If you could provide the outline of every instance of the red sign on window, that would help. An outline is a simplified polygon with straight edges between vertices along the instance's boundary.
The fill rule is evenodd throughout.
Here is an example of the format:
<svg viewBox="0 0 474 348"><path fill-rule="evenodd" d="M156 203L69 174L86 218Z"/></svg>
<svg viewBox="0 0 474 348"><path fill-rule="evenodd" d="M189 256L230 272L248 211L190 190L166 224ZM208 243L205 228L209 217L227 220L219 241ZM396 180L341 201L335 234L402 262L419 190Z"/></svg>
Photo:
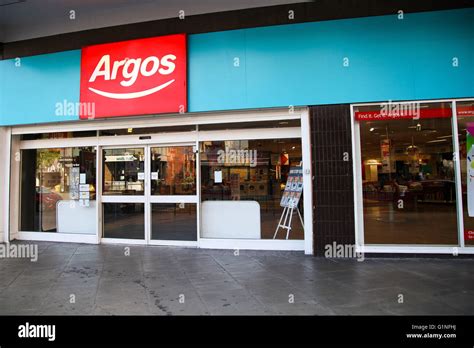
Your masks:
<svg viewBox="0 0 474 348"><path fill-rule="evenodd" d="M474 230L466 230L464 231L465 233L464 237L465 241L470 241L474 240Z"/></svg>
<svg viewBox="0 0 474 348"><path fill-rule="evenodd" d="M373 110L367 111L359 111L355 112L355 119L358 121L376 121L378 120L383 121L390 120L407 119L411 119L418 120L416 119L439 118L448 118L452 116L452 110L448 108L419 109L414 108L410 109L398 111Z"/></svg>
<svg viewBox="0 0 474 348"><path fill-rule="evenodd" d="M474 116L474 105L466 106L462 106L458 105L457 108L457 113L458 117L470 117Z"/></svg>
<svg viewBox="0 0 474 348"><path fill-rule="evenodd" d="M167 36L96 45L83 48L81 62L80 117L82 119L151 114L182 112L187 111L186 84L186 34L176 34Z"/></svg>

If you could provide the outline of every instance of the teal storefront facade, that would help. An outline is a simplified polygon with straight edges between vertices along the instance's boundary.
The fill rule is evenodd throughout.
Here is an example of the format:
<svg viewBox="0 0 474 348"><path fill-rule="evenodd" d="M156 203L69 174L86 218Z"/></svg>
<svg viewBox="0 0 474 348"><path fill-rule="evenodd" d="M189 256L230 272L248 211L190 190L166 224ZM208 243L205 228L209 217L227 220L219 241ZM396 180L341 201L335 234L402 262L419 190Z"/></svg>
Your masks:
<svg viewBox="0 0 474 348"><path fill-rule="evenodd" d="M314 245L319 241L325 245L331 241L320 237L325 231L316 220L338 223L349 218L352 228L332 233L331 238L364 247L364 227L360 220L367 219L358 205L366 205L364 191L371 163L364 153L364 125L353 119L359 105L378 105L389 102L428 104L440 103L456 112L455 100L468 105L474 94L474 8L424 12L280 25L187 35L187 112L179 114L152 115L102 120L80 120L77 111L57 113L58 105L75 105L80 102L81 49L0 60L0 125L3 148L0 157L2 162L1 221L3 242L13 239L41 239L35 230L22 230L21 209L39 214L39 207L21 207L21 179L24 174L25 156L40 156L40 149L51 149L55 137L26 136L26 134L69 133L60 148L71 149L60 158L84 158L94 153L96 176L90 196L96 196L93 237L55 238L60 226L47 229L44 216L37 226L49 240L104 242L105 204L144 204L143 212L145 241L152 239L154 204L194 205L190 214L196 214L197 238L179 243L166 239L172 245L233 248L303 250L308 254L322 254L323 247ZM202 164L211 159L210 149L237 141L244 142L247 150L256 139L268 157L268 166L252 180L252 167L243 175L240 167L223 171L224 184L239 175L244 184L274 171L277 178L284 165L280 155L290 152L289 158L299 159L306 171L304 196L312 195L302 203L305 217L304 230L294 243L276 244L264 235L268 210L274 215L268 218L269 231L274 228L280 215L279 206L270 204L268 198L255 198L260 207L256 219L262 221L260 244L244 243L237 236L208 238L212 243L202 236L212 230L203 227L203 219L219 224L206 215L202 206L206 190L213 191L202 182L208 171L221 171L220 167ZM154 155L173 144L173 136L180 147L189 146L195 153L195 192L184 194L181 200L166 193L166 199L153 197L153 182L137 179L143 175L153 177ZM117 143L106 137L106 130L124 129L114 135L131 137L139 127L148 129L141 134L156 134L134 156L142 161L143 171L136 174L135 182L143 181L143 198L106 197L104 180L112 165L112 149L132 149L140 146L128 137ZM464 239L458 238L453 242L404 242L399 245L391 240L372 243L383 246L370 252L433 253L450 253L454 247L461 253L473 253ZM345 191L350 204L319 200L316 182L321 174L320 168L346 164L350 163L346 172L337 174L344 178ZM418 173L424 173L422 168L437 167L432 160L436 157L455 164L454 158L445 158L447 153L462 153L461 144L454 142L452 149L434 149L429 155L417 154ZM319 122L318 106L347 105L338 122L346 124L345 128ZM332 205L354 212L350 218L322 216L322 211ZM373 175L374 190L383 190L386 171L381 166L383 159L374 163L379 168ZM410 165L394 148L391 161L405 171ZM464 170L452 175L458 197L463 194L461 180ZM462 200L453 198L444 202L462 215ZM279 138L286 139L278 149L265 141ZM263 190L275 199L272 183L266 182ZM463 236L462 221L451 228ZM326 144L316 145L315 136L326 137ZM445 137L456 135L461 131L450 127ZM338 135L348 141L333 144ZM160 126L169 134L158 137ZM240 192L241 202L252 199ZM266 135L252 135L265 127ZM53 220L58 220L58 208L54 208ZM196 132L203 135L192 136L180 132ZM209 174L215 186L218 179L213 174ZM36 191L42 190L43 184L36 182ZM442 124L431 127L441 133ZM253 207L241 206L242 214ZM30 178L35 178L34 169L30 168ZM432 177L442 172L431 169ZM75 132L96 132L73 136ZM36 173L36 181L46 175ZM324 153L331 146L335 153ZM376 151L380 152L380 143L377 139ZM111 183L123 176L119 172ZM397 186L411 186L398 181ZM63 196L63 182L58 194ZM22 151L36 150L34 155Z"/></svg>
<svg viewBox="0 0 474 348"><path fill-rule="evenodd" d="M328 104L371 102L393 100L419 100L470 97L474 95L474 35L474 9L455 10L407 14L401 19L396 15L298 24L189 35L188 40L188 112L200 112ZM0 61L0 126L78 120L78 115L58 119L55 115L55 105L59 101L79 102L80 50Z"/></svg>

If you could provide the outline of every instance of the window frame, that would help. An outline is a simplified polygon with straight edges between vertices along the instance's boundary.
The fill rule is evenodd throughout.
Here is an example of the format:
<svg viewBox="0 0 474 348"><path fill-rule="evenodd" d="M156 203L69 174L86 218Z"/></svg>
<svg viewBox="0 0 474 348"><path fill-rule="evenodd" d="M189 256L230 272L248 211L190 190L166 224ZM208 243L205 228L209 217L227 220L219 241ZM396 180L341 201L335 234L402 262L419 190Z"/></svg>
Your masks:
<svg viewBox="0 0 474 348"><path fill-rule="evenodd" d="M363 194L362 191L362 167L359 165L362 161L360 129L360 122L355 119L355 113L354 108L362 106L373 106L387 103L388 101L384 101L369 103L356 103L350 105L351 119L351 127L353 170L354 211L356 251L363 253L411 253L444 254L474 254L474 246L466 246L464 239L464 228L461 175L459 156L459 142L458 131L457 102L466 101L473 101L473 98L462 98L458 99L444 99L422 100L396 101L390 101L392 103L438 103L443 102L451 104L452 115L451 118L452 134L454 139L453 144L453 150L455 158L456 204L458 246L444 245L424 245L402 244L366 244L364 240Z"/></svg>

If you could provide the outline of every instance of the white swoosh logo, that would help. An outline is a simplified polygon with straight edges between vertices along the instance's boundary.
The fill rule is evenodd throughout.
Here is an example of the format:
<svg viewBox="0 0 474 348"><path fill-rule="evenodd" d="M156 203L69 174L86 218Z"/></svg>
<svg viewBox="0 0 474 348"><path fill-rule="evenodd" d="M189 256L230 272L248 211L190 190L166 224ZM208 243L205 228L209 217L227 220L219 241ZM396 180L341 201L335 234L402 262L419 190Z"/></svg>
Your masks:
<svg viewBox="0 0 474 348"><path fill-rule="evenodd" d="M93 92L102 96L114 99L133 99L142 97L147 96L156 92L168 86L173 83L176 79L172 79L172 80L160 85L150 89L138 92L128 93L114 93L98 90L91 87L89 87L89 90Z"/></svg>

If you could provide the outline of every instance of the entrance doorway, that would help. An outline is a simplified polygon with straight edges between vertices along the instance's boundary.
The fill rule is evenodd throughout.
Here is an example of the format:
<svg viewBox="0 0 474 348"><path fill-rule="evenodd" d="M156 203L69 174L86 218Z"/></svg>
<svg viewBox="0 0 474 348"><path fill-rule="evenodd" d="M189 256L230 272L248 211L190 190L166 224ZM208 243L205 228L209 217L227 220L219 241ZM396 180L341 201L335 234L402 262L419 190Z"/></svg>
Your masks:
<svg viewBox="0 0 474 348"><path fill-rule="evenodd" d="M140 244L167 245L197 245L198 227L198 201L196 185L196 148L195 144L185 144L105 147L101 149L102 178L101 176L102 241L121 242Z"/></svg>

